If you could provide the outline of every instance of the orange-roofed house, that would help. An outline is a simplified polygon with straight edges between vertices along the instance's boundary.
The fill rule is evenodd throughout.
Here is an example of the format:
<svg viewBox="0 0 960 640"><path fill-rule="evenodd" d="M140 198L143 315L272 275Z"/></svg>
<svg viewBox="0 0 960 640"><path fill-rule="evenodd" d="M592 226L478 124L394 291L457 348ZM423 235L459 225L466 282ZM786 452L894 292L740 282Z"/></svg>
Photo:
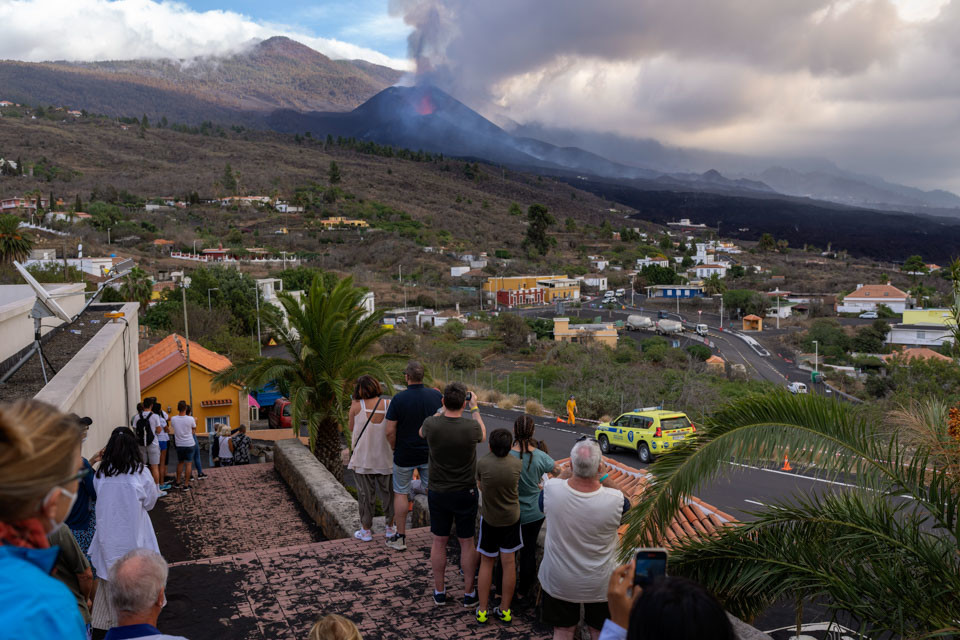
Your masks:
<svg viewBox="0 0 960 640"><path fill-rule="evenodd" d="M916 348L908 348L889 354L883 355L882 359L888 363L899 360L906 362L917 359L928 360L928 359L941 360L951 362L952 358L925 347L918 347Z"/></svg>
<svg viewBox="0 0 960 640"><path fill-rule="evenodd" d="M247 415L249 398L241 386L232 384L219 391L213 391L212 376L232 365L230 360L191 341L189 345L193 404L193 414L196 419L198 433L210 432L214 424L220 423L236 428ZM172 334L144 351L139 355L141 398L154 397L159 399L163 408L172 414L176 414L176 407L179 400L190 402L188 383L186 352L187 341L177 334Z"/></svg>
<svg viewBox="0 0 960 640"><path fill-rule="evenodd" d="M715 373L723 374L725 371L725 361L717 355L712 355L704 362L708 371Z"/></svg>
<svg viewBox="0 0 960 640"><path fill-rule="evenodd" d="M847 295L837 307L838 313L860 313L866 311L877 311L880 304L887 306L895 313L901 314L908 308L910 300L908 294L888 284L880 285L859 285L855 291Z"/></svg>
<svg viewBox="0 0 960 640"><path fill-rule="evenodd" d="M669 548L685 538L697 538L711 536L723 527L736 525L737 521L734 517L695 497L690 496L675 517L661 540L648 541L649 546L661 546ZM620 490L633 506L637 505L650 477L647 471L634 468L607 457L603 457L601 463L601 472L609 474L610 481ZM561 467L569 466L570 460L567 458L556 462ZM627 530L627 525L621 525L618 531L621 538Z"/></svg>

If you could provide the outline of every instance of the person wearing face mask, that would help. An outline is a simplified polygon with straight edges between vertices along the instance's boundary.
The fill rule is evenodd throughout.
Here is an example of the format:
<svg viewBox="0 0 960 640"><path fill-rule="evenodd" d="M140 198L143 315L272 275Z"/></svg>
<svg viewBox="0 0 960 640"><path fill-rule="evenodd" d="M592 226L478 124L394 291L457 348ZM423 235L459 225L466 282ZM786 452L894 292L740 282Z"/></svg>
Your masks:
<svg viewBox="0 0 960 640"><path fill-rule="evenodd" d="M93 624L95 628L108 629L116 624L116 613L110 606L110 584L105 578L113 564L126 553L137 548L144 548L159 552L156 535L148 513L155 505L160 494L149 468L145 465L134 433L126 426L115 428L104 450L102 462L94 477L94 482L97 495L96 509L97 529L91 545L92 564L101 579L98 583L97 597L94 603Z"/></svg>
<svg viewBox="0 0 960 640"><path fill-rule="evenodd" d="M85 625L75 598L64 584L50 575L58 556L58 548L49 544L47 535L61 527L76 498L78 482L86 471L81 471L81 427L76 421L46 404L32 400L22 400L0 406L0 631L5 638L59 638L80 640L87 637Z"/></svg>

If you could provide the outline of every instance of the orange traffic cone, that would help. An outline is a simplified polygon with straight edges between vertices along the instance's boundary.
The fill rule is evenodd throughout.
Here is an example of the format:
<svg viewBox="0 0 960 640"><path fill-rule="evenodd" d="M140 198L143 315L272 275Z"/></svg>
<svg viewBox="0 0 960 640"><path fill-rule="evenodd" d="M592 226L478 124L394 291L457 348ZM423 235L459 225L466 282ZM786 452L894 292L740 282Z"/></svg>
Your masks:
<svg viewBox="0 0 960 640"><path fill-rule="evenodd" d="M557 419L557 423L566 423L566 420L561 419L558 415Z"/></svg>
<svg viewBox="0 0 960 640"><path fill-rule="evenodd" d="M786 455L785 453L784 460L784 464L781 470L784 471L791 471L793 470L789 462L787 453Z"/></svg>

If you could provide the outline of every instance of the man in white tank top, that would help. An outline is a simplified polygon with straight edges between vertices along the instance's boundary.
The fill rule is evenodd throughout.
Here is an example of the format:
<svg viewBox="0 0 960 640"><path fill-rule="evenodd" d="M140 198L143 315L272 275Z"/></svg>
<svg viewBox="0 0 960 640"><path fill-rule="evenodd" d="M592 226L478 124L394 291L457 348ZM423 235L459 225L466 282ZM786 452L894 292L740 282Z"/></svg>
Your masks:
<svg viewBox="0 0 960 640"><path fill-rule="evenodd" d="M631 505L618 489L602 485L599 476L601 453L598 443L592 439L582 439L575 444L570 455L570 472L546 481L541 494L541 507L545 515L546 534L543 559L539 571L539 578L544 592L542 621L555 627L555 638L571 638L580 620L580 603L584 604L585 621L596 637L609 613L606 600L609 577L616 566L617 532L623 514Z"/></svg>

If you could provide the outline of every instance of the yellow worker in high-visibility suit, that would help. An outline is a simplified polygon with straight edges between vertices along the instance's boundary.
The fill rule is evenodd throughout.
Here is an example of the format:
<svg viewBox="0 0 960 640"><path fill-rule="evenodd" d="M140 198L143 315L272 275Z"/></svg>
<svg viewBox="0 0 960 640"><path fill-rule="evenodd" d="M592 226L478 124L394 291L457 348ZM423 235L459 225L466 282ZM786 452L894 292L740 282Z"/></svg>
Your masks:
<svg viewBox="0 0 960 640"><path fill-rule="evenodd" d="M575 412L577 407L575 398L572 394L566 403L566 407L568 415L568 420L569 424L575 424Z"/></svg>

